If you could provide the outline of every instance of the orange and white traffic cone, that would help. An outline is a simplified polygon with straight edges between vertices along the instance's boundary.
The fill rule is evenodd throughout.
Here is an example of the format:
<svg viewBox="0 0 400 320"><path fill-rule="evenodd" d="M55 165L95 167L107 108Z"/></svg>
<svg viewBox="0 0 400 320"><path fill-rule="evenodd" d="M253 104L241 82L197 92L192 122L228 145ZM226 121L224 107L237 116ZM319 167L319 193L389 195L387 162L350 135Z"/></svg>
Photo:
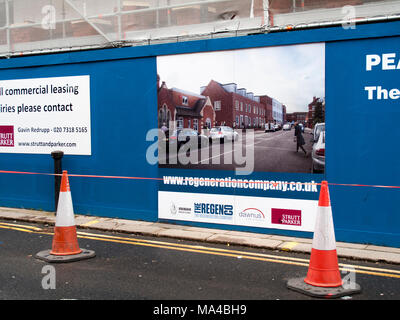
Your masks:
<svg viewBox="0 0 400 320"><path fill-rule="evenodd" d="M79 248L77 237L71 193L67 171L64 170L62 177L57 212L52 245L52 249L39 252L36 256L38 258L50 262L67 262L80 260L90 258L95 256L95 251Z"/></svg>
<svg viewBox="0 0 400 320"><path fill-rule="evenodd" d="M72 255L81 253L82 251L79 247L77 239L76 227L75 225L71 194L68 176L66 171L63 172L60 189L59 200L57 209L56 224L55 222L54 235L52 245L52 249L49 254L56 255Z"/></svg>
<svg viewBox="0 0 400 320"><path fill-rule="evenodd" d="M318 209L315 226L308 272L306 278L300 278L290 279L287 284L288 288L311 296L327 298L333 298L356 293L361 291L360 286L354 283L350 285L343 285L339 270L333 221L332 212L327 181L322 181L318 205Z"/></svg>
<svg viewBox="0 0 400 320"><path fill-rule="evenodd" d="M338 287L342 285L342 281L339 270L333 222L332 213L327 182L323 180L321 187L317 214L312 247L310 261L307 276L304 280L307 283L314 286L323 287Z"/></svg>

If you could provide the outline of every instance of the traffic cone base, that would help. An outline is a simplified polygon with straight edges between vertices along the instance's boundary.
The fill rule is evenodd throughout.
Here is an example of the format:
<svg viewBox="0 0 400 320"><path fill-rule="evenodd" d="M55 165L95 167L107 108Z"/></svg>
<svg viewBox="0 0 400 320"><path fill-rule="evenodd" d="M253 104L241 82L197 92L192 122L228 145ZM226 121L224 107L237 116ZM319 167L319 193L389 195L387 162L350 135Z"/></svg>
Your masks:
<svg viewBox="0 0 400 320"><path fill-rule="evenodd" d="M302 278L290 279L287 283L288 288L302 293L316 297L328 298L332 298L359 292L361 289L357 284L353 284L351 288L344 287L340 274L337 255L331 206L327 181L322 181L321 186L318 204L318 208L315 225L309 267L306 278Z"/></svg>
<svg viewBox="0 0 400 320"><path fill-rule="evenodd" d="M74 214L71 194L67 171L63 171L60 189L56 220L54 230L54 235L51 250L45 250L40 252L35 256L38 258L48 262L64 262L75 261L90 258L96 256L93 250L84 250L80 249L78 244L76 228L74 220Z"/></svg>
<svg viewBox="0 0 400 320"><path fill-rule="evenodd" d="M50 253L50 249L39 252L35 256L36 258L42 260L46 262L53 263L72 262L95 257L95 252L92 250L82 249L81 253L70 255L54 255Z"/></svg>
<svg viewBox="0 0 400 320"><path fill-rule="evenodd" d="M343 285L336 287L320 287L311 285L306 283L304 278L294 278L287 281L287 288L300 293L313 297L317 298L332 299L347 296L361 292L361 288L356 282L351 286L343 286Z"/></svg>

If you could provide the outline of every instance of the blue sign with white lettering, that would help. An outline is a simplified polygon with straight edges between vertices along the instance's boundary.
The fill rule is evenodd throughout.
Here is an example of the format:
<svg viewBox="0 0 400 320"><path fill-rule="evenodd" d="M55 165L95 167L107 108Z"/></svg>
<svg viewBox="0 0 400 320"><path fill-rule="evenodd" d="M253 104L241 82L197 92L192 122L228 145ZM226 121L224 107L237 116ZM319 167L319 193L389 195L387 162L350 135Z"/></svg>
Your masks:
<svg viewBox="0 0 400 320"><path fill-rule="evenodd" d="M326 156L327 176L328 182L335 183L365 185L400 186L400 153L399 146L400 92L399 77L400 37L388 37L386 38L346 41L327 43L326 50L326 87L327 91L326 102L326 138L328 146ZM400 237L399 232L400 220L397 202L399 189L393 188L354 186L330 186L337 237L353 241L368 241L378 244L399 243Z"/></svg>
<svg viewBox="0 0 400 320"><path fill-rule="evenodd" d="M383 23L363 24L349 30L337 27L281 32L248 36L143 46L42 55L4 59L0 61L0 80L64 77L90 75L91 155L68 155L63 158L63 168L72 174L93 175L97 177L71 177L70 184L76 213L150 221L158 221L158 191L214 195L218 198L200 198L186 204L174 203L164 209L172 216L183 216L185 223L201 226L312 237L309 226L303 232L293 223L280 222L283 212L296 212L289 204L306 203L300 212L291 215L303 225L310 216L310 204L317 203L320 180L328 180L336 240L394 246L400 243L400 218L398 205L400 178L399 124L400 112L400 21ZM54 170L51 154L13 154L6 151L0 154L0 206L54 210L54 176L11 174L10 171L50 173ZM153 130L163 129L172 116L176 126L167 138L175 148L190 140L201 148L207 139L212 142L209 152L192 159L186 153L174 155L174 159L192 162L185 168L157 164L157 134L147 134ZM212 52L213 59L198 72L193 71L201 65L199 60L191 60L194 55L188 55L180 82L175 86L174 72L168 73L169 63L158 64L158 57L177 56L177 62L184 62L180 54ZM261 207L265 198L273 199L276 223L271 221L271 212L253 205L250 199L242 209L239 202L225 200L233 196L257 198ZM0 145L13 149L18 129L0 122ZM324 105L326 134L322 136L313 128L320 102ZM225 69L230 78L225 78L223 73L202 78L203 71L218 71L223 61L234 61L233 68ZM220 162L217 171L214 165L221 158L229 159L246 170L251 163L252 174L248 175L236 172L230 164ZM253 146L231 149L224 141L254 141ZM253 149L266 156L243 162L244 156ZM255 82L257 71L269 64L276 77L266 72ZM227 119L222 117L227 100L232 101L233 111ZM13 106L0 101L0 112L10 112ZM262 220L282 229L262 228L257 223ZM239 215L246 210L262 211L259 216ZM197 213L206 223L192 221L186 217ZM247 130L243 137L237 137L228 127L234 127L236 131ZM321 159L325 159L324 163L311 162L311 152ZM322 137L318 148L312 149L315 137ZM306 99L296 99L292 92L297 92ZM175 100L175 109L170 109L168 103ZM316 108L305 109L312 100ZM231 74L232 69L242 76L236 77ZM300 110L295 119L287 116L293 114ZM270 109L272 121L266 123ZM256 129L253 138L248 128ZM204 136L202 130L211 132ZM235 225L236 221L248 223ZM299 109L291 108L299 103ZM311 116L313 125L308 126ZM214 126L221 129L211 131Z"/></svg>

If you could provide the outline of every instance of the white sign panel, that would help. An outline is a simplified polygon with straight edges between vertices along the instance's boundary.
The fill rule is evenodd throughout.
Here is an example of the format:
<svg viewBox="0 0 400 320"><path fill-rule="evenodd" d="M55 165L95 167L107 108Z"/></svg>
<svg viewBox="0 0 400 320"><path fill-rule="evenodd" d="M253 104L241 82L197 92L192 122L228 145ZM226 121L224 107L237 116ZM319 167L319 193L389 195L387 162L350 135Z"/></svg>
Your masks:
<svg viewBox="0 0 400 320"><path fill-rule="evenodd" d="M314 228L317 211L318 201L314 200L307 200L276 198L256 197L224 195L189 193L159 191L158 195L159 207L159 218L163 219L234 225L255 227L280 229L313 232Z"/></svg>
<svg viewBox="0 0 400 320"><path fill-rule="evenodd" d="M0 153L13 153L48 154L55 150L62 150L64 154L79 155L91 155L90 99L90 76L78 76L11 80L0 81Z"/></svg>

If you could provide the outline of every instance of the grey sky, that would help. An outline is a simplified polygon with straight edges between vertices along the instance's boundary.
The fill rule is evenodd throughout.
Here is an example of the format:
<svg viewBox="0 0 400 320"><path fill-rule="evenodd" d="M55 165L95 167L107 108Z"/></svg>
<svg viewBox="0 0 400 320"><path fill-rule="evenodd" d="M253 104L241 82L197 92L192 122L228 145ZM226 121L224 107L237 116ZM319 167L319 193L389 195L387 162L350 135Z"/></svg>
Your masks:
<svg viewBox="0 0 400 320"><path fill-rule="evenodd" d="M157 71L162 81L165 81L169 88L175 87L196 93L200 93L200 87L208 84L211 79L223 83L236 83L239 88L246 88L248 92L252 92L256 95L266 94L278 100L287 106L287 112L308 111L308 105L312 100L313 96L325 97L325 46L323 42L314 44L308 44L261 48L235 50L164 56L157 57Z"/></svg>

